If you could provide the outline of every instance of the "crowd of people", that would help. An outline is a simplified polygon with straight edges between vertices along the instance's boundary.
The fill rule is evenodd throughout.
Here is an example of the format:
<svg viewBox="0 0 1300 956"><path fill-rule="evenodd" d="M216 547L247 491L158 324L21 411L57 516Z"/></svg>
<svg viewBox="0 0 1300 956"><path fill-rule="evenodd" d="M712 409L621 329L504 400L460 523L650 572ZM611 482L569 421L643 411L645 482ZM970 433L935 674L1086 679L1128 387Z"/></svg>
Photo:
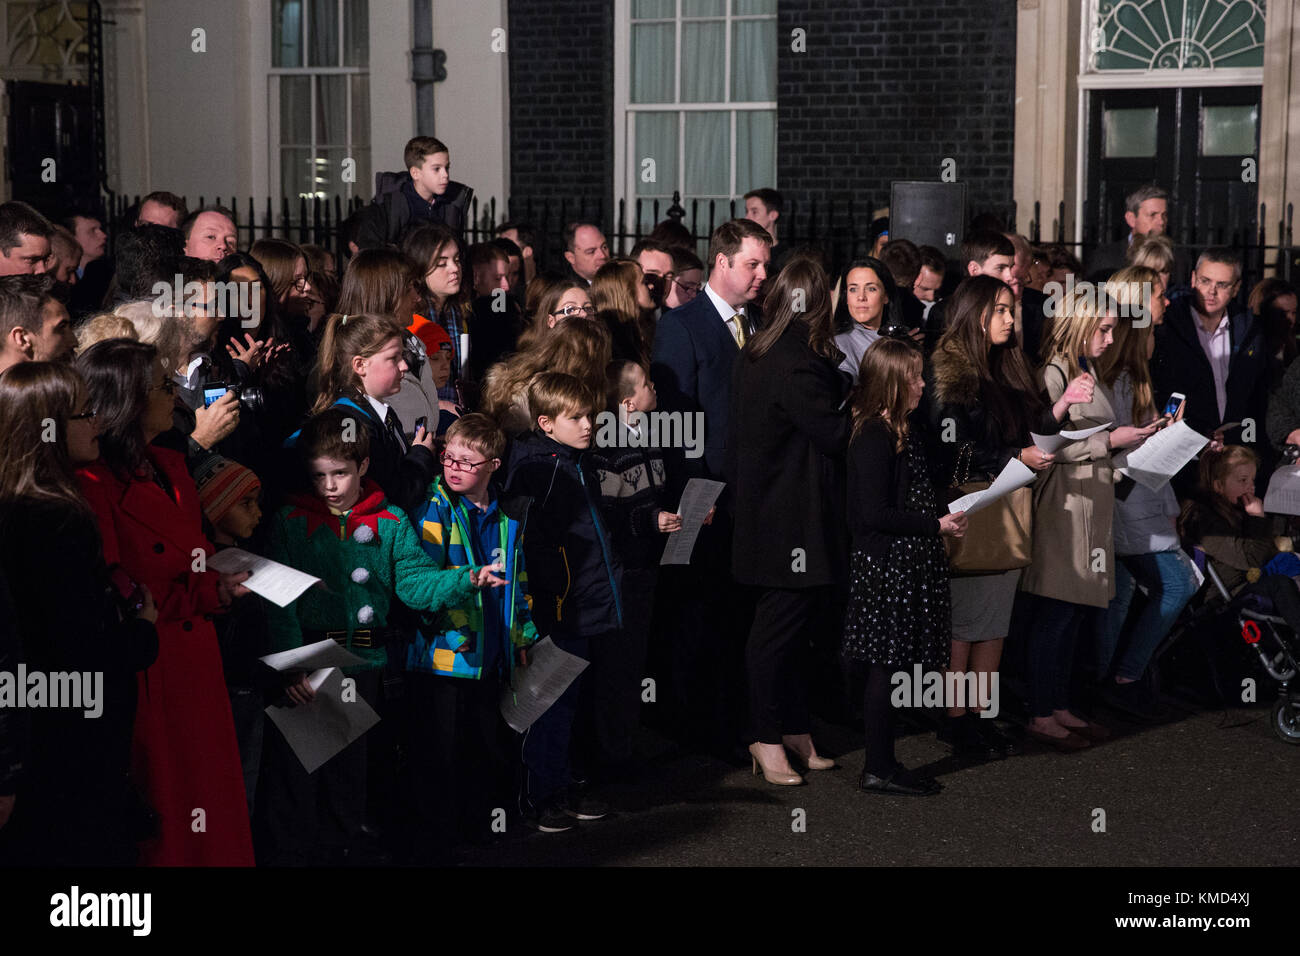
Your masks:
<svg viewBox="0 0 1300 956"><path fill-rule="evenodd" d="M643 719L689 747L744 761L771 785L791 786L837 766L812 740L814 699L863 717L865 793L927 796L942 786L894 758L897 675L917 667L987 687L1007 665L1022 691L1027 727L987 719L987 698L945 699L938 737L964 757L994 760L1020 753L1026 737L1068 754L1107 739L1100 705L1136 721L1165 716L1144 680L1153 654L1199 586L1184 548L1201 547L1234 590L1255 589L1300 627L1300 597L1281 521L1264 513L1258 489L1286 446L1300 444L1295 286L1266 278L1242 301L1237 253L1210 247L1189 263L1164 235L1169 198L1156 186L1128 197L1130 237L1084 267L978 218L954 263L875 224L869 252L830 276L822 253L777 241L782 196L761 188L708 239L707 257L674 219L617 256L598 222L568 224L563 264L542 262L545 243L528 222L502 222L491 242L465 243L468 186L451 181L448 146L416 136L398 184L344 223L338 257L325 248L262 237L242 252L233 213L155 191L113 232L89 209L55 222L18 200L0 206L0 672L100 675L103 715L0 698L0 859L10 864L289 865L443 861L521 821L546 834L601 820L644 775L636 740ZM351 692L381 716L374 727L310 772L267 710L312 708L323 688L306 670L274 671L265 655L333 640L360 661L342 671ZM499 708L542 639L588 664L523 735L506 726ZM1198 461L1157 491L1119 475L1116 458L1181 419L1209 441ZM321 579L283 607L211 565L229 547L260 555ZM686 485L696 477L725 483L685 565L660 564ZM949 512L948 502L993 480L1014 458L1037 479L979 515ZM650 439L659 411L702 422L702 453ZM1093 434L1038 447L1069 428Z"/></svg>

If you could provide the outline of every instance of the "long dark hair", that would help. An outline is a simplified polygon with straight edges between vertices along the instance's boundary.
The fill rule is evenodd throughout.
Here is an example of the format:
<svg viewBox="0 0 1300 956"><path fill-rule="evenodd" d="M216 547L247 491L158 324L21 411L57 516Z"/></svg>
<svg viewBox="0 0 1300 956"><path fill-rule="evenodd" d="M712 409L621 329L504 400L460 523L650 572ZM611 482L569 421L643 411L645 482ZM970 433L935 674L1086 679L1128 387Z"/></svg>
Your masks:
<svg viewBox="0 0 1300 956"><path fill-rule="evenodd" d="M874 272L885 289L887 300L880 322L879 331L902 324L902 317L900 295L891 273L881 260L870 256L864 256L855 259L849 263L841 273L838 286L839 292L834 314L833 330L837 335L851 330L856 325L848 310L847 297L848 276L854 269L867 268Z"/></svg>
<svg viewBox="0 0 1300 956"><path fill-rule="evenodd" d="M13 365L0 376L0 504L40 501L60 504L82 512L88 512L88 506L80 494L67 444L67 432L78 394L86 391L81 378L71 366L61 363L32 362ZM53 425L53 441L48 429Z"/></svg>
<svg viewBox="0 0 1300 956"><path fill-rule="evenodd" d="M749 339L743 353L749 361L758 361L770 350L793 323L799 323L806 327L810 347L819 355L836 365L843 360L844 354L834 345L831 321L829 282L825 272L817 261L805 255L794 255L768 287L763 300L764 327Z"/></svg>
<svg viewBox="0 0 1300 956"><path fill-rule="evenodd" d="M467 273L468 268L467 257L462 255L460 288L456 294L447 297L439 309L429 292L425 280L437 255L449 244L454 245L459 253L462 245L453 232L444 225L436 223L424 223L412 229L402 241L402 251L413 263L419 278L419 285L425 317L433 321L438 321L440 315L451 308L462 316L470 310L473 275Z"/></svg>
<svg viewBox="0 0 1300 956"><path fill-rule="evenodd" d="M154 346L128 339L109 339L95 344L78 355L75 364L86 384L90 402L97 412L100 458L123 481L129 480L139 472L147 461L147 444L144 436L142 419L149 402L155 370L159 364L158 353Z"/></svg>
<svg viewBox="0 0 1300 956"><path fill-rule="evenodd" d="M945 304L948 326L935 348L935 361L942 361L943 355L949 354L974 367L979 381L980 400L988 406L994 420L1002 426L1003 435L1013 443L1027 431L1043 404L1039 385L1014 334L1002 345L991 345L984 326L990 320L999 297L1003 292L1015 299L1010 286L995 277L978 275L964 279Z"/></svg>
<svg viewBox="0 0 1300 956"><path fill-rule="evenodd" d="M273 338L278 342L289 342L290 330L283 322L269 277L259 261L247 253L235 252L222 259L218 264L217 281L221 283L241 282L232 276L236 269L247 268L255 270L262 288L262 317L255 330L244 326L245 318L237 314L223 316L219 324L210 358L221 379L231 383L235 378L234 364L226 349L232 340L242 345L246 334L251 333L255 340L264 341Z"/></svg>

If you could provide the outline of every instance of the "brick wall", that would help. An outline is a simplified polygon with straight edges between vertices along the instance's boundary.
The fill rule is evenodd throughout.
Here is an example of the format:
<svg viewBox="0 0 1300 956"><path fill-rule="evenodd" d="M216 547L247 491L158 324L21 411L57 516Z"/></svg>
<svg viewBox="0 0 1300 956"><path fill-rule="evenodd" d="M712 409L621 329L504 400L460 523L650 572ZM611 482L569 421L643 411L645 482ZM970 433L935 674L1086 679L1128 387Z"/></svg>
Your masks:
<svg viewBox="0 0 1300 956"><path fill-rule="evenodd" d="M511 197L513 215L523 215L523 202L533 199L535 220L542 201L550 202L550 230L554 230L560 217L559 202L566 201L565 218L584 216L611 219L609 207L613 186L613 8L611 0L511 0L508 8L511 147ZM578 196L585 200L579 209Z"/></svg>
<svg viewBox="0 0 1300 956"><path fill-rule="evenodd" d="M806 0L780 0L778 14L778 186L803 214L815 200L822 218L831 201L854 195L853 217L861 220L874 207L888 205L891 180L938 180L944 157L955 159L957 178L968 185L968 212L1008 211L1012 196L1016 22L1016 0L928 0L923 6L912 0L858 0L851 4ZM792 52L792 30L805 29L807 52ZM1016 216L1024 229L1032 211ZM840 205L837 218L847 218L847 211Z"/></svg>

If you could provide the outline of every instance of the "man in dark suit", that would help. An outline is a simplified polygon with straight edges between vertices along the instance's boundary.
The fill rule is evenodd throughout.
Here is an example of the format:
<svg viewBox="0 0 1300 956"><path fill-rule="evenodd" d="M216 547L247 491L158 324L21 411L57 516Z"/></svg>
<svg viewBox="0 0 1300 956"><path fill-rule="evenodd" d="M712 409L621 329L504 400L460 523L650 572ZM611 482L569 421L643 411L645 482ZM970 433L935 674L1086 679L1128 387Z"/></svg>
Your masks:
<svg viewBox="0 0 1300 956"><path fill-rule="evenodd" d="M1153 184L1140 187L1126 197L1125 221L1129 230L1127 236L1110 243L1099 245L1088 258L1084 271L1089 281L1100 282L1127 265L1127 251L1136 237L1152 234L1168 234L1168 193L1162 188ZM1170 285L1178 285L1186 281L1190 263L1182 250L1176 250Z"/></svg>
<svg viewBox="0 0 1300 956"><path fill-rule="evenodd" d="M1240 264L1237 254L1229 248L1209 248L1199 256L1193 276L1193 294L1174 300L1155 332L1155 349L1150 367L1158 404L1162 409L1171 393L1178 392L1186 396L1185 421L1192 429L1209 438L1222 423L1255 420L1253 447L1262 454L1268 450L1263 434L1267 389L1267 350L1260 325L1247 310L1234 310L1233 303L1240 284Z"/></svg>
<svg viewBox="0 0 1300 956"><path fill-rule="evenodd" d="M683 743L730 759L739 755L739 733L744 712L743 649L753 611L748 597L731 578L732 515L729 492L725 489L712 524L701 529L690 567L665 567L660 587L659 630L671 644L670 707ZM660 320L653 345L652 379L660 396L660 410L703 415L704 461L687 459L687 475L723 480L733 369L742 344L761 327L754 303L766 278L772 240L769 232L747 219L724 222L710 237L709 280L689 303L666 312Z"/></svg>
<svg viewBox="0 0 1300 956"><path fill-rule="evenodd" d="M758 327L754 302L766 278L772 237L763 228L744 218L725 222L714 231L710 243L710 277L700 293L688 304L664 314L656 330L651 374L657 388L678 400L683 410L703 412L705 430L704 457L708 475L715 478L723 473L732 369L740 348Z"/></svg>
<svg viewBox="0 0 1300 956"><path fill-rule="evenodd" d="M575 221L566 225L564 230L565 258L569 271L566 277L578 279L585 285L590 285L596 273L610 258L610 250L605 236L600 226L586 221Z"/></svg>

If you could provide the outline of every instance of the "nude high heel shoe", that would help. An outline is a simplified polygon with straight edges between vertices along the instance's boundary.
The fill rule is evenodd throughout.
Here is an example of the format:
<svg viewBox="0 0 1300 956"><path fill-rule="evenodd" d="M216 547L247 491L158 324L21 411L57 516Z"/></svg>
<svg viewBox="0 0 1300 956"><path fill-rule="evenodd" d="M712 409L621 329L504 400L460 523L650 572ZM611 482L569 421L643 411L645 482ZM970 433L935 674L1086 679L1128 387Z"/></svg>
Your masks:
<svg viewBox="0 0 1300 956"><path fill-rule="evenodd" d="M774 785L783 786L796 786L804 783L803 779L798 773L787 773L771 770L764 764L760 756L755 742L748 747L752 760L752 775L759 775L760 771L767 782Z"/></svg>
<svg viewBox="0 0 1300 956"><path fill-rule="evenodd" d="M794 757L795 761L802 764L809 771L823 771L837 768L837 764L833 759L822 757L812 752L813 748L810 735L783 736L783 743L788 752ZM808 746L808 755L801 749L793 745L793 741L802 743L806 741Z"/></svg>

